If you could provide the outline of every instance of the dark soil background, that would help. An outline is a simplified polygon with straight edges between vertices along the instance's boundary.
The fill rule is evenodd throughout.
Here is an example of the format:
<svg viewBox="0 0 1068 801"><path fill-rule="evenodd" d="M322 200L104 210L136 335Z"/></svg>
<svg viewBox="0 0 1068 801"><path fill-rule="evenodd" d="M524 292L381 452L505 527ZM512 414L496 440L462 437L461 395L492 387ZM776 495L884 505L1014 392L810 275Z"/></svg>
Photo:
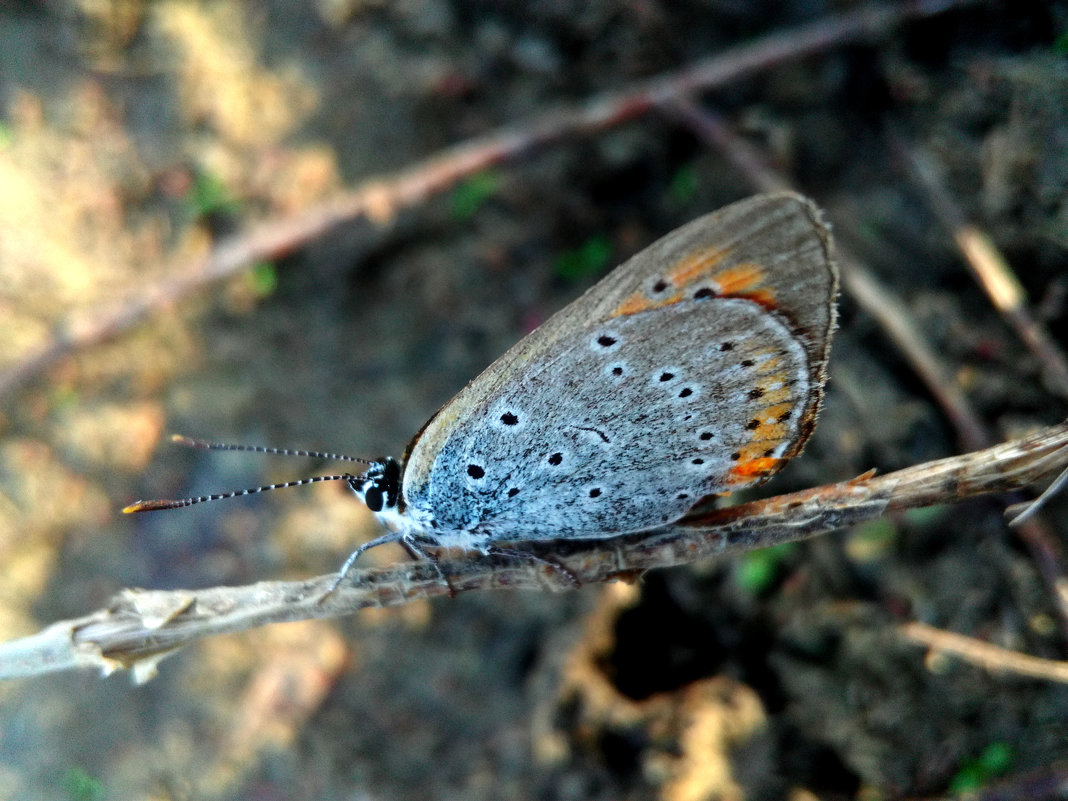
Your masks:
<svg viewBox="0 0 1068 801"><path fill-rule="evenodd" d="M793 799L893 799L948 796L970 787L1002 788L1000 798L1058 798L1050 773L1068 771L1068 687L931 657L899 636L898 625L915 619L1041 657L1068 659L1065 630L1028 550L1002 520L1003 498L911 513L767 554L651 574L637 585L589 586L573 593L476 593L328 622L282 625L204 642L163 662L156 680L137 688L124 676L58 675L0 685L0 799ZM167 309L107 344L71 354L0 406L0 640L94 610L123 587L184 588L326 574L376 527L342 485L326 485L131 519L117 513L129 501L235 489L322 472L323 464L185 451L166 442L170 432L241 442L396 456L429 415L508 346L630 254L681 223L753 192L748 180L669 116L653 113L596 135L562 142L482 174L381 227L360 220ZM530 3L439 0L208 3L0 3L0 368L17 366L60 325L76 326L131 297L247 223L305 209L342 189L410 165L452 144L793 26L851 9L852 3L587 0ZM913 312L919 330L998 439L1064 418L1066 405L975 283L893 142L930 153L956 202L1002 247L1057 340L1064 341L1068 219L1068 4L1022 2L973 5L756 74L700 98L829 211L836 232ZM845 295L825 411L806 453L764 490L780 492L911 465L962 449L940 408L880 328ZM1054 499L1048 517L1063 545L1066 502ZM404 558L382 547L368 561Z"/></svg>

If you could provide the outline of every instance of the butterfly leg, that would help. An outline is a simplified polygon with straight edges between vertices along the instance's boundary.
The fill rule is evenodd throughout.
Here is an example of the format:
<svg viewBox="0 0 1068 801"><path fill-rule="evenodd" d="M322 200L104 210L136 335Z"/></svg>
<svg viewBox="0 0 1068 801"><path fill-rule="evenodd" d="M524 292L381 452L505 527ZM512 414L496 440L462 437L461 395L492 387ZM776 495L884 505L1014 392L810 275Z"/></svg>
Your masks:
<svg viewBox="0 0 1068 801"><path fill-rule="evenodd" d="M364 552L374 547L391 542L404 541L404 536L397 532L390 532L364 543L351 553L340 568L336 577L325 593L318 599L317 603L321 603L333 594L345 579L355 563Z"/></svg>
<svg viewBox="0 0 1068 801"><path fill-rule="evenodd" d="M410 536L401 537L400 541L413 557L421 559L430 563L434 566L439 576L448 589L449 597L453 599L457 596L457 592L449 578L441 568L439 559L422 548L415 538Z"/></svg>

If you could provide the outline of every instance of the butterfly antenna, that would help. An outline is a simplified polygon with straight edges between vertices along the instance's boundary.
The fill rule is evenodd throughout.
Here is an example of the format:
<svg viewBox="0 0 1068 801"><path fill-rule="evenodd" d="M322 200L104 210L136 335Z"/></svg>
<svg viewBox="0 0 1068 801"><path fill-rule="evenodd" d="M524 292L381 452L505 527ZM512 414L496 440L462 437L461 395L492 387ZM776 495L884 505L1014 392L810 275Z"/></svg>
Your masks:
<svg viewBox="0 0 1068 801"><path fill-rule="evenodd" d="M176 434L171 437L172 442L189 447L208 450L235 451L243 451L288 456L295 456L345 461L370 465L374 462L371 460L339 454L315 451L276 448L216 442L192 438Z"/></svg>
<svg viewBox="0 0 1068 801"><path fill-rule="evenodd" d="M133 504L126 506L122 511L127 514L132 513L181 508L201 503L255 494L272 490L298 486L327 481L343 480L347 481L357 479L353 474L346 474L318 476L237 491L179 499L140 500Z"/></svg>
<svg viewBox="0 0 1068 801"><path fill-rule="evenodd" d="M342 480L347 481L359 479L354 474L343 474L318 476L237 491L178 499L140 500L122 509L123 513L134 513L188 507L196 504L255 494L272 490L305 485L319 482ZM374 464L371 460L339 454L304 450L275 448L208 441L179 435L172 435L171 440L177 444L199 449L227 451L243 451L279 455L338 460L369 465Z"/></svg>

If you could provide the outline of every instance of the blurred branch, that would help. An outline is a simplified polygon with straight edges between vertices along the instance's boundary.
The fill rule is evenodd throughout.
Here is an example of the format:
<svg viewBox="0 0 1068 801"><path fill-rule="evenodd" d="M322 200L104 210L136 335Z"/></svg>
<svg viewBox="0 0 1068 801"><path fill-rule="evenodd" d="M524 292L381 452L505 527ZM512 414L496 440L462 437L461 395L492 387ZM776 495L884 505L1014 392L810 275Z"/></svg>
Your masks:
<svg viewBox="0 0 1068 801"><path fill-rule="evenodd" d="M917 146L910 146L902 137L891 137L891 143L909 166L912 174L927 193L928 201L936 216L953 239L975 278L999 313L1036 357L1051 389L1063 398L1068 397L1068 360L1045 326L1031 311L1025 291L1005 256L988 235L976 225L969 222L947 186L930 153Z"/></svg>
<svg viewBox="0 0 1068 801"><path fill-rule="evenodd" d="M591 135L640 116L661 103L720 86L774 66L851 42L880 39L909 20L925 18L968 5L975 0L917 0L870 5L805 25L773 33L672 72L594 96L579 106L554 108L530 120L457 145L397 173L368 180L355 190L291 217L267 220L221 242L203 257L179 266L168 276L126 298L117 307L79 325L60 326L46 343L15 365L0 372L0 397L6 396L75 351L112 339L163 309L177 304L193 293L258 261L275 259L298 248L337 225L363 218L382 226L390 224L401 209L421 203L468 175L568 138Z"/></svg>
<svg viewBox="0 0 1068 801"><path fill-rule="evenodd" d="M900 633L905 638L929 648L931 656L951 654L969 663L993 672L1008 672L1037 679L1068 683L1068 662L1041 658L1003 648L975 638L943 630L918 622L911 622L900 626Z"/></svg>
<svg viewBox="0 0 1068 801"><path fill-rule="evenodd" d="M719 555L807 538L878 517L892 511L953 502L965 498L1024 487L1068 465L1068 426L1067 422L989 449L935 461L878 477L870 475L805 491L689 515L678 523L652 533L599 540L554 541L529 548L539 559L468 554L453 560L408 562L350 573L351 578L328 596L333 574L299 582L265 582L248 586L166 591L123 590L107 607L84 617L53 624L36 635L0 644L0 678L22 677L75 668L97 668L106 673L129 667L139 681L151 677L159 660L192 641L208 636L245 630L269 623L346 615L368 607L396 606L411 600L474 590L501 589L561 590L575 586L551 561L585 584L634 579L647 570L688 564Z"/></svg>

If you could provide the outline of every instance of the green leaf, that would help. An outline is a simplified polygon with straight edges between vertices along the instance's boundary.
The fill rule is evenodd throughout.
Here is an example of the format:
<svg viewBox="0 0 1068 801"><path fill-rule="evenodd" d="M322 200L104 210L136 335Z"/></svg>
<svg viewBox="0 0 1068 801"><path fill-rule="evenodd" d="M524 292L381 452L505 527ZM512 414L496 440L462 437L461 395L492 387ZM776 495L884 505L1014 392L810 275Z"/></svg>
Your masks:
<svg viewBox="0 0 1068 801"><path fill-rule="evenodd" d="M63 784L65 789L72 801L99 801L105 797L103 786L99 779L92 776L81 766L69 768L63 775Z"/></svg>
<svg viewBox="0 0 1068 801"><path fill-rule="evenodd" d="M899 532L895 524L887 518L881 518L859 525L850 532L845 541L845 552L854 561L860 563L871 563L884 557L891 551L899 536Z"/></svg>
<svg viewBox="0 0 1068 801"><path fill-rule="evenodd" d="M276 291L278 284L277 270L273 262L257 262L247 273L247 279L255 295L260 298L268 297Z"/></svg>
<svg viewBox="0 0 1068 801"><path fill-rule="evenodd" d="M1053 43L1053 50L1056 55L1063 56L1068 56L1068 32L1064 32L1056 37Z"/></svg>
<svg viewBox="0 0 1068 801"><path fill-rule="evenodd" d="M609 262L612 255L612 246L608 237L602 234L595 234L577 249L566 251L558 255L555 261L555 268L558 275L564 279L572 281L581 279L599 273Z"/></svg>
<svg viewBox="0 0 1068 801"><path fill-rule="evenodd" d="M903 517L907 524L916 527L928 527L937 525L941 523L951 511L947 505L933 505L926 507L916 508L905 510Z"/></svg>
<svg viewBox="0 0 1068 801"><path fill-rule="evenodd" d="M974 791L982 787L988 778L986 774L978 764L972 763L960 769L951 781L948 789L951 793L960 794Z"/></svg>
<svg viewBox="0 0 1068 801"><path fill-rule="evenodd" d="M197 173L191 191L185 200L191 206L196 216L201 217L211 214L235 214L240 208L239 204L231 195L221 180L212 174L206 173Z"/></svg>
<svg viewBox="0 0 1068 801"><path fill-rule="evenodd" d="M1014 750L1009 744L1002 742L990 743L979 757L979 761L989 773L996 776L1001 775L1008 771L1012 764L1015 756Z"/></svg>
<svg viewBox="0 0 1068 801"><path fill-rule="evenodd" d="M453 218L459 221L470 219L478 210L496 191L499 185L499 179L495 172L485 171L473 175L463 182L456 186L451 195L451 211Z"/></svg>
<svg viewBox="0 0 1068 801"><path fill-rule="evenodd" d="M693 199L699 187L699 183L697 171L691 163L679 168L672 177L669 187L669 195L674 202L680 205L684 205Z"/></svg>
<svg viewBox="0 0 1068 801"><path fill-rule="evenodd" d="M737 585L751 595L761 595L770 589L781 573L784 562L796 549L796 543L785 543L779 545L748 552L737 561L734 571L734 578Z"/></svg>
<svg viewBox="0 0 1068 801"><path fill-rule="evenodd" d="M964 764L950 782L949 790L954 793L961 794L974 791L989 783L992 779L1007 772L1012 765L1015 754L1011 746L1003 742L994 742L987 746L978 758L970 760Z"/></svg>

